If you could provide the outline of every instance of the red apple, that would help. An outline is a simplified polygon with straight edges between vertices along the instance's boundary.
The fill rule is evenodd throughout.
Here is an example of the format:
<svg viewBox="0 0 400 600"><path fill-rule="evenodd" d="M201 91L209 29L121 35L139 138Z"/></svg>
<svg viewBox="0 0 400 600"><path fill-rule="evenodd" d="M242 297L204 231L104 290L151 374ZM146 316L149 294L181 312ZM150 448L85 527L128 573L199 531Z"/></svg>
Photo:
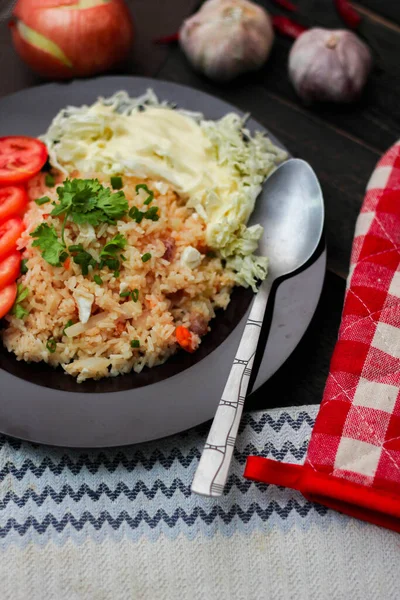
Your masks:
<svg viewBox="0 0 400 600"><path fill-rule="evenodd" d="M133 25L131 16L124 0L18 0L13 13L14 20L11 27L14 45L21 58L36 72L46 77L62 79L88 76L107 70L125 58L133 42Z"/></svg>

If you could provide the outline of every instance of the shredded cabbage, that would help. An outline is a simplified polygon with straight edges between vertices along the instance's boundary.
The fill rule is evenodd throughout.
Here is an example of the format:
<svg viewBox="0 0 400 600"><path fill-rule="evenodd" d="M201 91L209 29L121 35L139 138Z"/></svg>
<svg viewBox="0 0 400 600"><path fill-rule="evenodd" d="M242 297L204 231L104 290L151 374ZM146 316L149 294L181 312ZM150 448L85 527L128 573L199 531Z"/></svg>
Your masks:
<svg viewBox="0 0 400 600"><path fill-rule="evenodd" d="M133 99L123 90L108 98L100 98L94 105L77 107L69 106L61 111L53 120L47 132L40 138L47 144L51 163L66 175L77 169L82 172L102 172L110 175L124 173L146 177L151 175L148 162L137 157L125 156L108 148L107 141L114 136L123 125L118 119L118 114L127 117L150 107L174 110L195 122L200 128L207 140L207 153L225 176L217 179L218 185L199 179L187 195L187 204L194 208L207 225L206 234L208 245L219 252L227 262L227 266L234 270L236 282L240 285L257 290L257 281L267 276L267 258L254 255L263 232L262 225L246 226L265 179L287 155L259 131L252 135L245 126L246 118L231 112L217 121L205 120L202 114L176 108L165 101L161 102L150 88L144 95ZM157 149L157 177L167 181L178 189L178 181L172 169L168 167L168 143Z"/></svg>

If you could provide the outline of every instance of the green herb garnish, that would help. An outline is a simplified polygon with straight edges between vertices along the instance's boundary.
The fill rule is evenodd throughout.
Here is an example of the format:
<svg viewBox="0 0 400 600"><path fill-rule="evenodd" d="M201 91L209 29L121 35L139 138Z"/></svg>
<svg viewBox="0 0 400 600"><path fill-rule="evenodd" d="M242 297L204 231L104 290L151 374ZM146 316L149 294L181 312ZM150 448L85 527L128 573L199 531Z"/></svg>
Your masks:
<svg viewBox="0 0 400 600"><path fill-rule="evenodd" d="M54 187L55 183L55 177L52 175L48 173L45 177L45 185L48 187Z"/></svg>
<svg viewBox="0 0 400 600"><path fill-rule="evenodd" d="M33 247L37 247L41 250L42 256L51 266L61 266L61 262L64 262L66 258L65 254L65 245L58 240L57 233L53 225L50 226L45 223L41 223L30 235L31 237L36 238L32 244Z"/></svg>
<svg viewBox="0 0 400 600"><path fill-rule="evenodd" d="M144 217L145 218L156 222L159 218L159 216L156 212L160 209L155 205L144 212L140 210L135 206L129 210L129 216L139 224L140 224Z"/></svg>
<svg viewBox="0 0 400 600"><path fill-rule="evenodd" d="M26 259L22 259L21 263L21 267L20 270L21 274L26 274L28 271L28 267L27 265L28 259L24 258Z"/></svg>
<svg viewBox="0 0 400 600"><path fill-rule="evenodd" d="M112 188L116 190L120 190L123 186L123 184L122 177L118 176L112 176L110 179L110 181Z"/></svg>
<svg viewBox="0 0 400 600"><path fill-rule="evenodd" d="M142 189L148 194L148 195L147 199L144 202L145 205L147 205L151 203L154 198L154 192L148 188L146 184L137 184L135 188L137 194L141 188Z"/></svg>
<svg viewBox="0 0 400 600"><path fill-rule="evenodd" d="M99 269L103 269L106 266L109 270L113 271L118 272L118 277L119 275L120 262L118 258L105 258L100 261L99 265Z"/></svg>
<svg viewBox="0 0 400 600"><path fill-rule="evenodd" d="M97 262L92 255L83 248L82 244L68 246L70 247L67 249L70 251L74 261L74 263L80 265L83 275L88 275L90 266L94 268L98 266Z"/></svg>
<svg viewBox="0 0 400 600"><path fill-rule="evenodd" d="M27 310L21 306L21 303L28 297L29 293L29 289L21 284L17 284L17 295L13 306L11 312L12 315L19 319L23 319L27 315L29 314L29 310Z"/></svg>
<svg viewBox="0 0 400 600"><path fill-rule="evenodd" d="M50 338L49 338L46 344L46 346L47 350L51 353L54 353L56 350L57 344L56 340L52 337Z"/></svg>
<svg viewBox="0 0 400 600"><path fill-rule="evenodd" d="M58 204L54 204L54 208L50 215L54 216L65 215L63 227L65 227L66 220L70 217L74 223L79 224L87 223L97 227L100 223L105 223L115 224L116 220L123 217L128 211L128 203L122 190L114 193L108 188L101 185L97 179L88 180L82 179L77 179L69 180L67 179L62 186L58 187L57 191L60 201Z"/></svg>
<svg viewBox="0 0 400 600"><path fill-rule="evenodd" d="M137 302L139 295L139 290L135 288L134 290L127 290L120 293L120 297L124 298L131 297L134 302Z"/></svg>
<svg viewBox="0 0 400 600"><path fill-rule="evenodd" d="M143 263L144 263L150 260L151 258L151 253L145 253L141 258Z"/></svg>
<svg viewBox="0 0 400 600"><path fill-rule="evenodd" d="M132 348L139 348L140 346L140 341L138 339L135 339L131 340L130 344Z"/></svg>
<svg viewBox="0 0 400 600"><path fill-rule="evenodd" d="M66 324L63 330L63 335L66 335L65 330L74 324L74 323L70 318Z"/></svg>
<svg viewBox="0 0 400 600"><path fill-rule="evenodd" d="M118 251L124 249L127 244L127 240L122 234L118 233L108 242L104 246L100 253L100 258L103 259L107 257L115 257Z"/></svg>
<svg viewBox="0 0 400 600"><path fill-rule="evenodd" d="M158 208L157 206L152 206L152 207L148 209L144 215L144 218L154 221L158 221L159 219L159 215L157 214Z"/></svg>
<svg viewBox="0 0 400 600"><path fill-rule="evenodd" d="M100 268L107 266L109 269L118 273L118 275L113 274L119 277L120 260L123 256L118 256L118 253L126 247L127 241L125 237L121 234L117 234L108 242L104 246L100 253Z"/></svg>
<svg viewBox="0 0 400 600"><path fill-rule="evenodd" d="M115 278L119 278L120 276L120 271L116 270L113 274Z"/></svg>
<svg viewBox="0 0 400 600"><path fill-rule="evenodd" d="M15 317L19 319L23 319L25 316L29 314L30 313L19 304L15 304L13 308L12 313Z"/></svg>
<svg viewBox="0 0 400 600"><path fill-rule="evenodd" d="M96 284L100 286L103 284L103 281L100 276L96 274L93 278Z"/></svg>
<svg viewBox="0 0 400 600"><path fill-rule="evenodd" d="M129 216L139 224L140 224L145 215L145 213L144 212L139 210L136 206L134 206L130 209L129 214Z"/></svg>
<svg viewBox="0 0 400 600"><path fill-rule="evenodd" d="M35 199L35 203L39 206L40 206L47 203L51 201L49 197L48 196L44 196L38 199Z"/></svg>

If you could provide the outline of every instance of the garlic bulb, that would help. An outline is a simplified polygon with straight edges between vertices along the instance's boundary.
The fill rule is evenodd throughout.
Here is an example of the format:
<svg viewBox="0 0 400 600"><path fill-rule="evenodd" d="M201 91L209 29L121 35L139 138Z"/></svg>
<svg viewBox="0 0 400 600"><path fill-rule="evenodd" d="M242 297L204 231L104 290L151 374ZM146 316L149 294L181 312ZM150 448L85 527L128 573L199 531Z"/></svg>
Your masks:
<svg viewBox="0 0 400 600"><path fill-rule="evenodd" d="M318 101L343 102L350 102L360 95L368 77L372 64L372 58L369 48L352 32L345 30L331 30L319 28L313 28L300 36L293 45L289 58L289 74L292 82L299 96L307 102Z"/></svg>
<svg viewBox="0 0 400 600"><path fill-rule="evenodd" d="M189 18L183 23L179 35L181 47L194 67L212 79L222 81L227 81L244 72L258 69L266 60L270 52L274 37L271 21L266 11L261 7L247 0L207 0L198 12Z"/></svg>

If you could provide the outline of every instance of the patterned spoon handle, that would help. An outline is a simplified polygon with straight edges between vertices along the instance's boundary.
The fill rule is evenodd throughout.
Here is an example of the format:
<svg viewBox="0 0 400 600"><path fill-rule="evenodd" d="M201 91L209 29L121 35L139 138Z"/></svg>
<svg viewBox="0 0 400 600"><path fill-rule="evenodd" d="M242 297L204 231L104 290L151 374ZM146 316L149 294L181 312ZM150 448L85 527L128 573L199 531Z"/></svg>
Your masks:
<svg viewBox="0 0 400 600"><path fill-rule="evenodd" d="M272 281L267 280L263 282L255 298L226 384L211 427L191 488L193 492L206 496L218 497L223 493L235 444L255 355Z"/></svg>

